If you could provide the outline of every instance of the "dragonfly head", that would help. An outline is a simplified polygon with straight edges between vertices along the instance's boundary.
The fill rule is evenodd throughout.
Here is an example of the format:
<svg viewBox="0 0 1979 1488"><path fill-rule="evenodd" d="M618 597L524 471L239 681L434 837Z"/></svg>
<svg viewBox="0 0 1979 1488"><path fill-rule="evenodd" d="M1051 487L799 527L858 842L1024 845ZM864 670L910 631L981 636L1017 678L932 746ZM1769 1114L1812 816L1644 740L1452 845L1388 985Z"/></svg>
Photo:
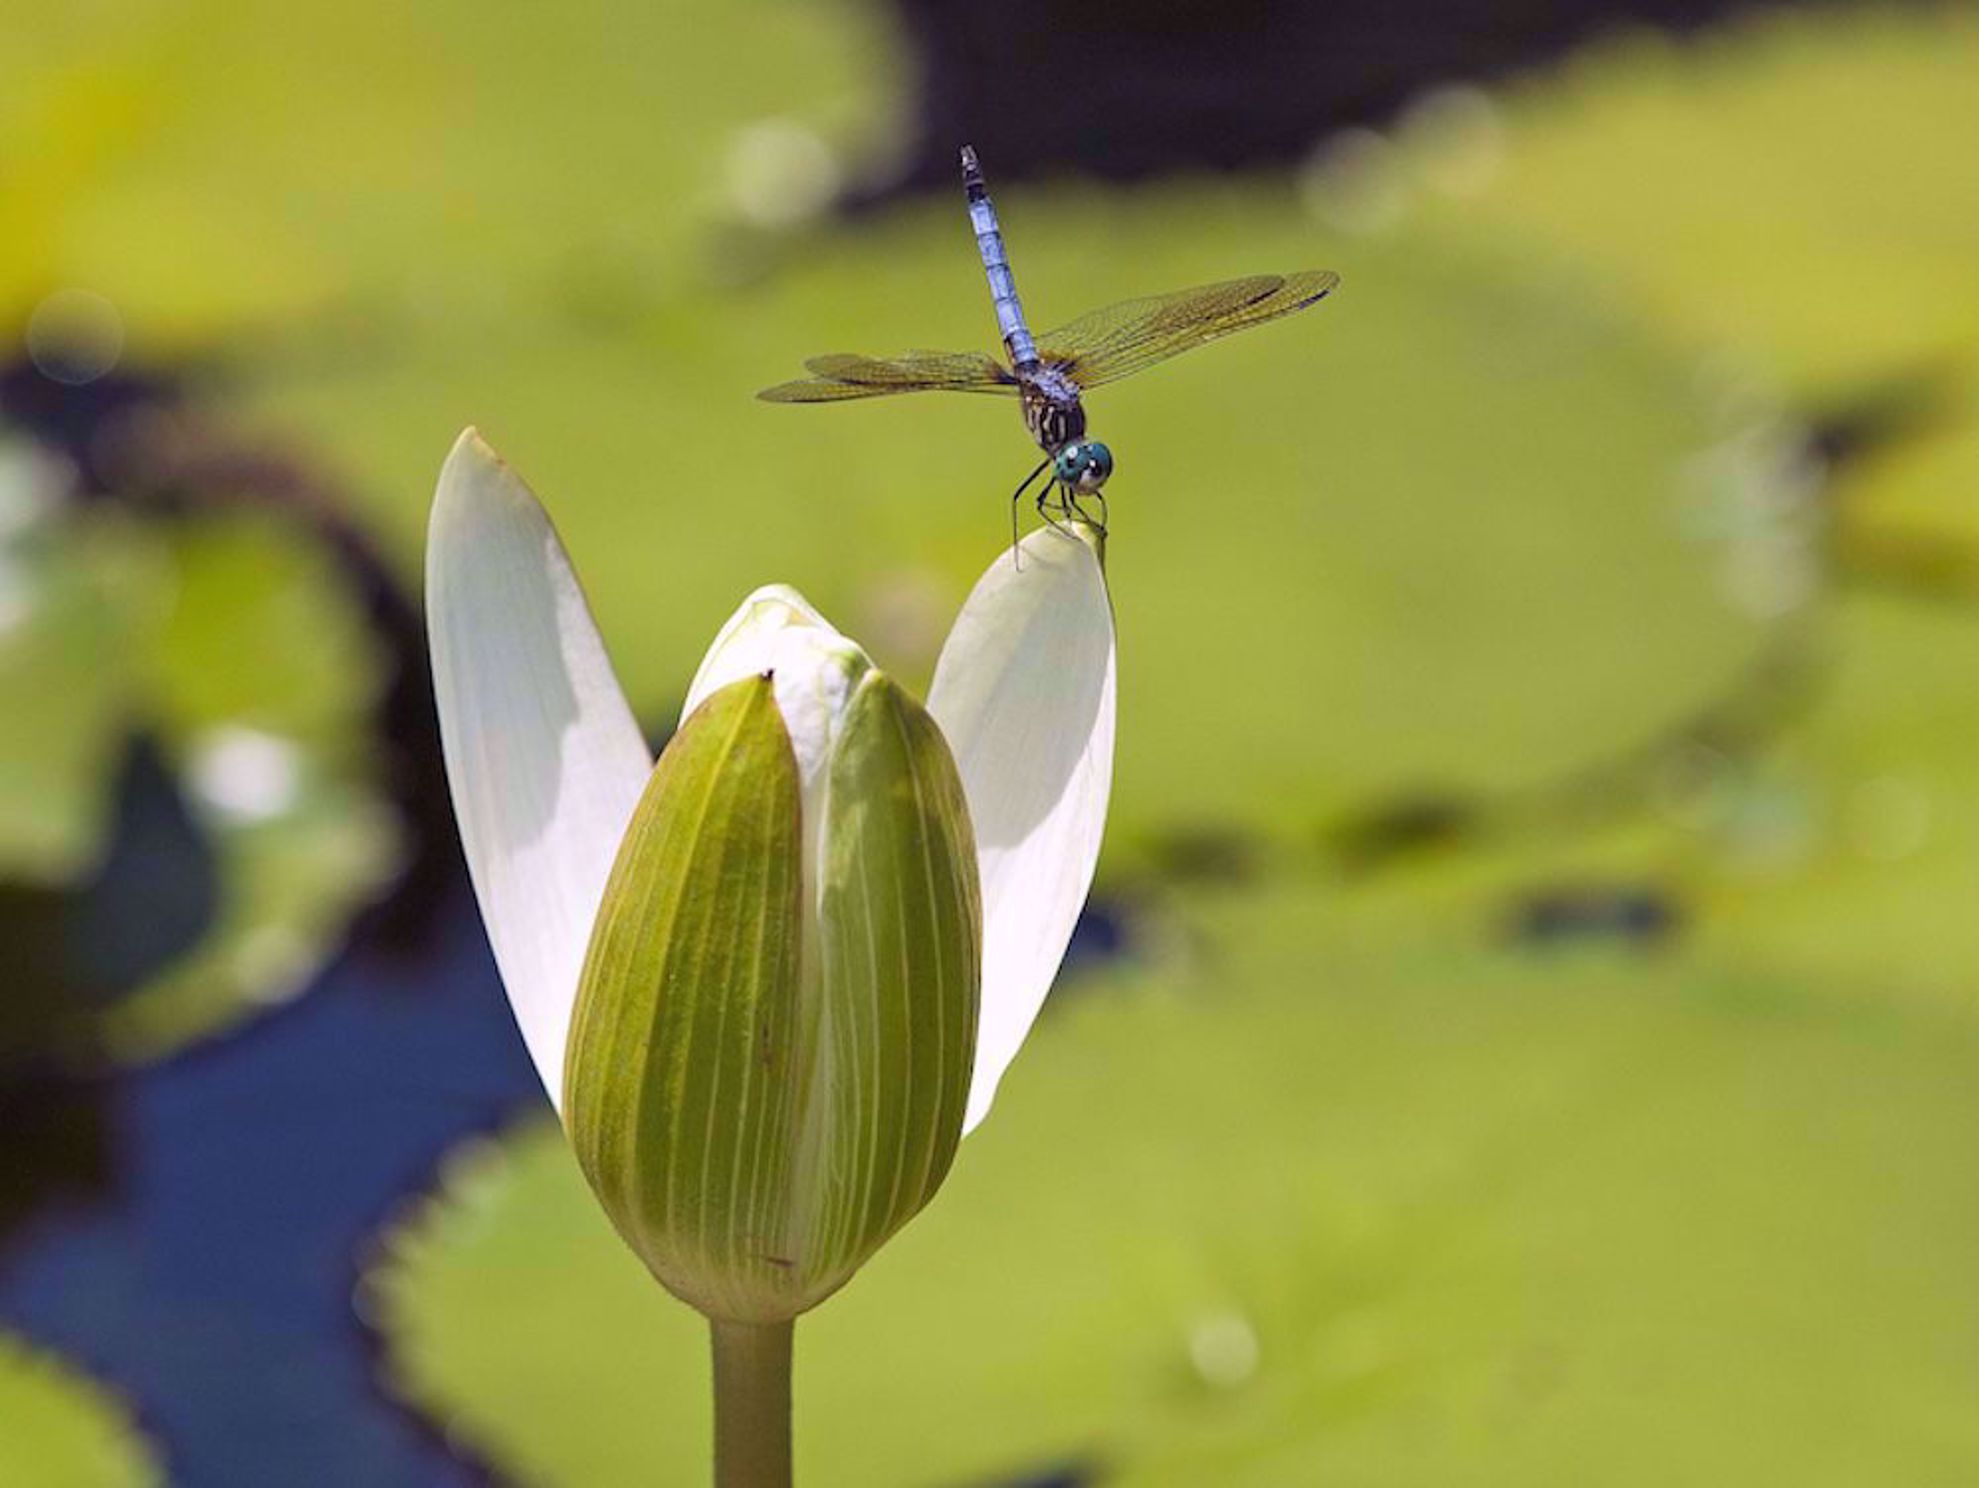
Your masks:
<svg viewBox="0 0 1979 1488"><path fill-rule="evenodd" d="M1081 439L1067 444L1055 455L1053 465L1055 479L1069 490L1079 493L1096 492L1113 473L1114 461L1108 446L1098 441Z"/></svg>

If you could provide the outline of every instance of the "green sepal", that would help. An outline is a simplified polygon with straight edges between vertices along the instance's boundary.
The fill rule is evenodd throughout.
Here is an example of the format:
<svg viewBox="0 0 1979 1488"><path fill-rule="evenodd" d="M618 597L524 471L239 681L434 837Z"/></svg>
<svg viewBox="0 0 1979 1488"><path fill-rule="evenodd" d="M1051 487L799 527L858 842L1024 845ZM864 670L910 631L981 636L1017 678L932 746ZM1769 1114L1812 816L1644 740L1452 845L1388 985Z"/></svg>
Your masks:
<svg viewBox="0 0 1979 1488"><path fill-rule="evenodd" d="M797 764L767 677L752 677L715 692L681 727L657 763L625 836L606 889L582 973L565 1064L565 1121L579 1164L620 1234L669 1290L710 1316L753 1319L777 1312L788 1263L779 1246L791 1181L791 1141L802 1096L796 1052L801 981L801 837Z"/></svg>
<svg viewBox="0 0 1979 1488"><path fill-rule="evenodd" d="M808 1268L820 1283L835 1289L933 1196L949 1170L962 1130L978 1026L982 920L974 840L962 786L945 739L929 715L884 673L864 677L849 707L830 772L819 914L820 1071L811 1123L817 1151L805 1153L805 1171L818 1177L815 1213L806 1220Z"/></svg>
<svg viewBox="0 0 1979 1488"><path fill-rule="evenodd" d="M973 1060L980 986L981 910L973 839L960 779L937 725L887 676L867 672L844 708L820 790L823 820L809 837L814 871L805 873L804 797L795 756L768 677L746 678L710 696L669 743L634 814L606 890L583 971L566 1062L565 1121L582 1170L620 1233L667 1288L711 1317L748 1323L786 1320L828 1297L936 1192L959 1142Z"/></svg>

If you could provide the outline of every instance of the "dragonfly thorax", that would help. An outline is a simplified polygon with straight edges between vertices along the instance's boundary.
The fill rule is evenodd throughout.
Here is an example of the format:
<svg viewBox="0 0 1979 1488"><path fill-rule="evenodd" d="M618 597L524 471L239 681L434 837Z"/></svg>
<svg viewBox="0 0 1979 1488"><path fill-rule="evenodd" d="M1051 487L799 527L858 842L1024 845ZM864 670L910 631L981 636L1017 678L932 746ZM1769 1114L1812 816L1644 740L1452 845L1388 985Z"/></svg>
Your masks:
<svg viewBox="0 0 1979 1488"><path fill-rule="evenodd" d="M1022 389L1022 404L1026 425L1035 441L1046 453L1055 455L1066 446L1082 437L1086 428L1086 418L1076 390L1069 388L1062 393L1027 382Z"/></svg>

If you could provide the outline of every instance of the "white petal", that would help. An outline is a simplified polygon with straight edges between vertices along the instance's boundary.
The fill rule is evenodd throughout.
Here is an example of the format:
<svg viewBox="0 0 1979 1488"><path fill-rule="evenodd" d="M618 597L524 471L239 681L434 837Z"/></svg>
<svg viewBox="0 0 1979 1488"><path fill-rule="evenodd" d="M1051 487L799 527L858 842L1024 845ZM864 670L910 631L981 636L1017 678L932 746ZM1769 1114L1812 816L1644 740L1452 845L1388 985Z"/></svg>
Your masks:
<svg viewBox="0 0 1979 1488"><path fill-rule="evenodd" d="M682 710L682 721L711 693L749 675L773 674L776 699L798 760L807 826L816 826L829 754L857 684L873 664L861 647L831 626L794 588L771 584L752 593L723 627L699 667Z"/></svg>
<svg viewBox="0 0 1979 1488"><path fill-rule="evenodd" d="M1022 1044L1057 972L1096 869L1111 782L1115 719L1114 622L1094 542L1045 527L1023 539L1020 563L1006 552L972 591L940 656L927 706L948 738L961 774L978 846L985 924L981 1019L965 1131L985 1116L999 1080Z"/></svg>
<svg viewBox="0 0 1979 1488"><path fill-rule="evenodd" d="M764 585L748 596L724 625L707 652L691 684L681 714L682 721L713 692L745 676L771 671L777 639L786 629L818 627L835 637L839 634L801 594L785 584Z"/></svg>
<svg viewBox="0 0 1979 1488"><path fill-rule="evenodd" d="M512 1010L551 1100L560 1110L565 1041L590 932L619 843L652 767L652 757L613 671L570 561L545 512L527 487L471 429L458 440L441 474L429 526L426 585L429 636L448 780L471 877Z"/></svg>

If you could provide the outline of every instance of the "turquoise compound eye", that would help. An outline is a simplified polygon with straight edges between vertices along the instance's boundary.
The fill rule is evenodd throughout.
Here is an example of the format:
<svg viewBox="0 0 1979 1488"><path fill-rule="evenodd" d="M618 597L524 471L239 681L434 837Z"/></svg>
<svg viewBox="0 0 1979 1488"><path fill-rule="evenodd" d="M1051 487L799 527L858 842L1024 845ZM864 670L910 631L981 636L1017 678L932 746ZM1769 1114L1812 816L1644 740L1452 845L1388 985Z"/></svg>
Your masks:
<svg viewBox="0 0 1979 1488"><path fill-rule="evenodd" d="M1110 450L1102 442L1081 440L1073 442L1060 451L1054 462L1054 475L1062 485L1079 492L1097 491L1113 473L1114 463Z"/></svg>

